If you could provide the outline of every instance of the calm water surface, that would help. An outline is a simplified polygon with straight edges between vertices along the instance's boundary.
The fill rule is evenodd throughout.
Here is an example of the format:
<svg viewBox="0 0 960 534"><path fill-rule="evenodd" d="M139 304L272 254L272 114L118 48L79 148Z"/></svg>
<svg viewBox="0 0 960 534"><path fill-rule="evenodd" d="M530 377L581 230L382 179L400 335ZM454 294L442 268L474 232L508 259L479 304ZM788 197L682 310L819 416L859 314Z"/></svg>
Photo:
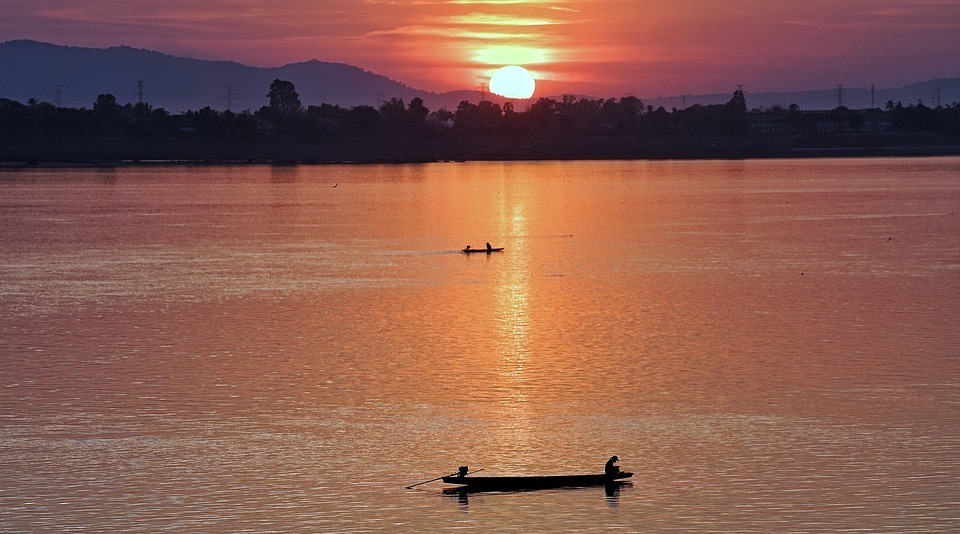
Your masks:
<svg viewBox="0 0 960 534"><path fill-rule="evenodd" d="M960 513L960 158L727 162L472 163L398 166L196 167L0 170L0 530L221 531L678 531L957 531ZM637 474L630 485L608 492L601 488L446 496L439 483L403 489L466 464L492 474L596 472L612 453ZM501 254L463 256L458 249L487 242L507 248Z"/></svg>

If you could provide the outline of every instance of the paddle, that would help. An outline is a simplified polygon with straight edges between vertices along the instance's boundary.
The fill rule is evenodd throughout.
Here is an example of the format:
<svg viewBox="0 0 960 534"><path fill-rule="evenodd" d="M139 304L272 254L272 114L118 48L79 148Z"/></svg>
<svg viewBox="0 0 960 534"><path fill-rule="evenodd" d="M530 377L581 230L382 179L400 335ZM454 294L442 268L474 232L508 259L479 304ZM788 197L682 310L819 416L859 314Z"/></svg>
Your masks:
<svg viewBox="0 0 960 534"><path fill-rule="evenodd" d="M439 480L446 476L456 476L458 473L453 473L450 475L446 475L411 485L404 488L407 489L411 489L414 487L425 484L431 482ZM485 469L478 469L473 471L469 471L467 474L479 472Z"/></svg>

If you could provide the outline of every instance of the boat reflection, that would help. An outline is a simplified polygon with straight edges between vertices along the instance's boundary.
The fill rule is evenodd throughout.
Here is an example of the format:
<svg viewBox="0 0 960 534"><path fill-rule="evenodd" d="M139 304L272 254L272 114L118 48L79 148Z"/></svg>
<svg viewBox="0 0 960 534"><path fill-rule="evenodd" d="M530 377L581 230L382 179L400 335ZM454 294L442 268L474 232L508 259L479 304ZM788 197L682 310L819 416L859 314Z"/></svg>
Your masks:
<svg viewBox="0 0 960 534"><path fill-rule="evenodd" d="M491 490L480 488L460 487L444 488L442 492L444 498L455 499L461 507L466 508L469 504L470 496L478 494L489 495L504 495L537 492L554 491L554 492L593 491L602 486L580 487L564 487L544 489ZM616 482L603 485L605 502L611 507L618 507L621 492L624 488L633 486L633 482Z"/></svg>
<svg viewBox="0 0 960 534"><path fill-rule="evenodd" d="M619 506L620 493L623 485L632 484L628 482L620 482L622 483L610 484L605 485L605 497L607 505L612 508L615 508Z"/></svg>

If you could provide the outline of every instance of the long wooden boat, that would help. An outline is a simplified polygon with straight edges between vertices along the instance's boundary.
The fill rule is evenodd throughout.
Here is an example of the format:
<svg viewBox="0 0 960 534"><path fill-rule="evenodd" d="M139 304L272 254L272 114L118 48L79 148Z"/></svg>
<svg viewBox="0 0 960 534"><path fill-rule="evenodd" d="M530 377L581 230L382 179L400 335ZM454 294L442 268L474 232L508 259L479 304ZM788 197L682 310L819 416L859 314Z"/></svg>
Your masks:
<svg viewBox="0 0 960 534"><path fill-rule="evenodd" d="M500 252L504 250L504 247L499 247L497 248L490 248L492 249L480 248L475 249L473 248L465 248L460 251L468 254L475 253L485 253Z"/></svg>
<svg viewBox="0 0 960 534"><path fill-rule="evenodd" d="M443 483L460 485L460 488L451 488L451 490L462 489L473 491L510 491L570 487L583 487L616 484L623 480L633 476L633 472L621 472L615 475L597 474L575 475L544 476L465 476L453 475L442 477Z"/></svg>

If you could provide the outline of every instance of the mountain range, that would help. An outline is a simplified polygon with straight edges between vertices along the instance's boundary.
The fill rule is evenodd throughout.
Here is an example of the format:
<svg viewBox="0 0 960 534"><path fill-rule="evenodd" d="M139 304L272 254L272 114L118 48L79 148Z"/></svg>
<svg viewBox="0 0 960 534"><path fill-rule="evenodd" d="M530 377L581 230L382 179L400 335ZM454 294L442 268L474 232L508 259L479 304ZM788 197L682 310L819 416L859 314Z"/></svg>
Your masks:
<svg viewBox="0 0 960 534"><path fill-rule="evenodd" d="M462 100L479 101L481 94L476 89L438 93L418 89L351 65L314 60L270 68L254 67L230 61L213 61L182 57L123 46L100 49L64 46L27 40L0 42L0 97L25 103L31 98L67 107L91 107L99 94L110 93L121 103L142 101L174 113L210 107L219 110L256 110L268 103L266 94L273 79L293 81L304 105L334 104L346 107L377 104L394 96L407 102L419 96L431 111L444 107L453 111ZM887 101L936 105L938 96L943 105L960 101L960 77L926 81L898 88L831 88L790 92L746 92L748 108L797 104L803 109L833 109L840 103L851 108L883 107ZM665 96L637 96L646 104L670 109L699 104L719 104L729 101L733 91L726 93ZM500 103L506 100L487 94L487 99ZM525 107L523 102L515 104L519 110ZM606 98L618 94L587 98Z"/></svg>

